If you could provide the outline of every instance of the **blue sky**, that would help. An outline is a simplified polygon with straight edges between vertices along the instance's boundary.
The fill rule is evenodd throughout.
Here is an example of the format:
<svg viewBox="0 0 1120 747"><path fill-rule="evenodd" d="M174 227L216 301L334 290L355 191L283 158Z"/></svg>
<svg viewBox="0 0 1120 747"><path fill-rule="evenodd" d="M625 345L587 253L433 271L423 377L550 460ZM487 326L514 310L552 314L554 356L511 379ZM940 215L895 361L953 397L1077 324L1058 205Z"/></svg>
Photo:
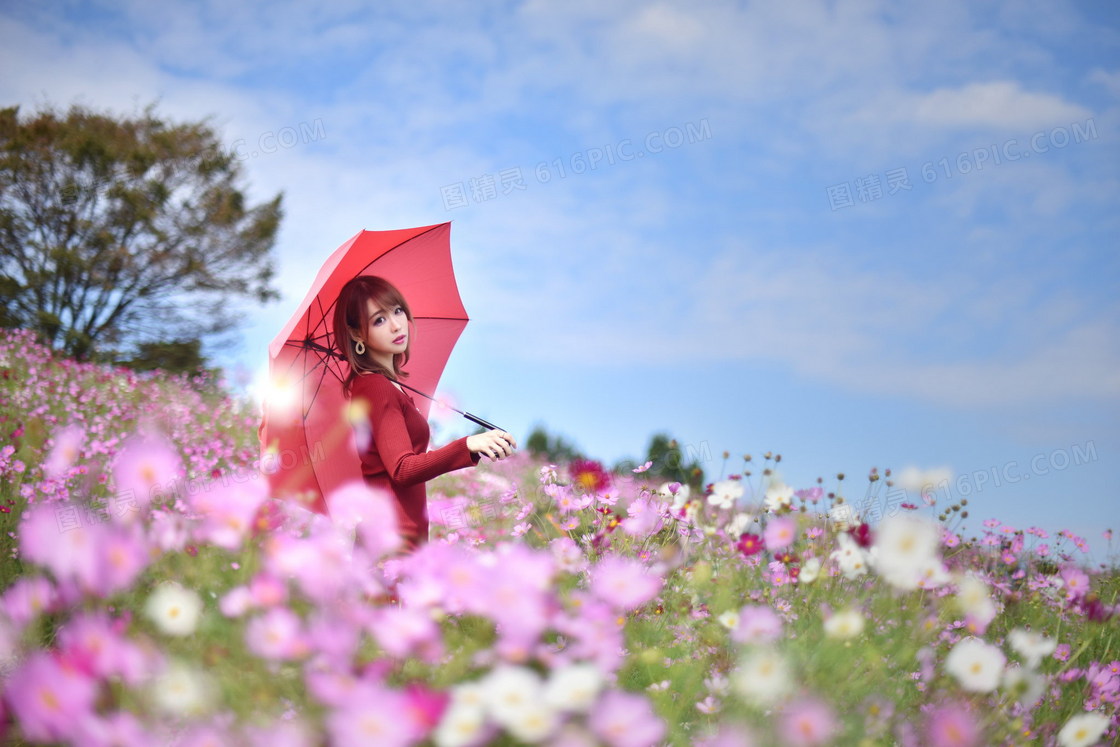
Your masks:
<svg viewBox="0 0 1120 747"><path fill-rule="evenodd" d="M160 114L181 120L208 117L243 157L250 193L259 200L283 190L287 212L276 247L281 302L247 310L240 339L209 354L251 379L264 369L267 345L302 297L320 261L355 232L453 221L453 250L462 296L472 318L443 377L444 395L525 438L538 422L605 461L641 456L653 432L671 432L718 477L723 453L782 453L781 475L796 488L846 472L844 493L858 504L869 467L950 469L954 497L968 490L973 528L984 518L1079 532L1102 551L1101 528L1120 527L1116 475L1120 466L1120 259L1120 7L1111 2L574 2L257 3L0 3L0 105L84 104L125 114L158 100ZM437 431L445 437L468 431L451 422Z"/></svg>

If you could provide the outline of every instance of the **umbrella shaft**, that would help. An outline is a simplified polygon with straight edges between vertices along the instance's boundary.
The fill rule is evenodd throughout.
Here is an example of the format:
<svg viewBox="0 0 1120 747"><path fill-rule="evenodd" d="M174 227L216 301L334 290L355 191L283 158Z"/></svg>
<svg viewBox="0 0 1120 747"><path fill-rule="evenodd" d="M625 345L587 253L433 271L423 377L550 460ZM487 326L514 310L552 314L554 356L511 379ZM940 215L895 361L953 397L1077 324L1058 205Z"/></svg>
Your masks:
<svg viewBox="0 0 1120 747"><path fill-rule="evenodd" d="M469 413L457 411L467 419L489 430L503 430L483 419Z"/></svg>
<svg viewBox="0 0 1120 747"><path fill-rule="evenodd" d="M461 415L465 418L489 430L503 430L485 420L474 415L460 410L444 403L440 402L432 396L409 385L399 381L395 381L400 385L436 403Z"/></svg>

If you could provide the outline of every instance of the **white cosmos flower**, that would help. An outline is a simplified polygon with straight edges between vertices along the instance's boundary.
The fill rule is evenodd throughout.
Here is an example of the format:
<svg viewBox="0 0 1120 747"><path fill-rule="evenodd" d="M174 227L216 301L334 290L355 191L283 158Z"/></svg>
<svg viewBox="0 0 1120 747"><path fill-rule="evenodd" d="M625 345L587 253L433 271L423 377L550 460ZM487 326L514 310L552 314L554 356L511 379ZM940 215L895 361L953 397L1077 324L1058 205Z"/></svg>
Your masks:
<svg viewBox="0 0 1120 747"><path fill-rule="evenodd" d="M566 711L586 711L593 705L604 684L603 675L596 666L590 663L583 662L563 665L552 671L544 689L544 701L551 707Z"/></svg>
<svg viewBox="0 0 1120 747"><path fill-rule="evenodd" d="M1037 668L1043 658L1053 653L1056 648L1056 641L1038 633L1020 628L1015 628L1008 634L1008 641L1011 648L1023 657L1025 663L1032 669Z"/></svg>
<svg viewBox="0 0 1120 747"><path fill-rule="evenodd" d="M535 743L541 741L553 732L559 723L558 715L556 711L540 700L536 700L518 709L504 725L506 729L513 737L522 742L529 743Z"/></svg>
<svg viewBox="0 0 1120 747"><path fill-rule="evenodd" d="M768 510L772 512L776 512L783 507L788 507L792 505L794 495L794 491L791 487L780 481L776 481L769 486L765 494L765 505Z"/></svg>
<svg viewBox="0 0 1120 747"><path fill-rule="evenodd" d="M911 590L917 588L926 570L933 561L939 561L939 547L940 535L938 527L931 522L908 515L901 514L886 518L877 529L874 545L877 554L876 569L882 578L900 590Z"/></svg>
<svg viewBox="0 0 1120 747"><path fill-rule="evenodd" d="M1094 712L1076 714L1062 727L1057 736L1059 744L1063 747L1088 747L1096 743L1104 733L1109 724L1109 719L1100 713Z"/></svg>
<svg viewBox="0 0 1120 747"><path fill-rule="evenodd" d="M950 652L945 661L946 671L956 679L963 689L973 692L991 692L997 687L1002 679L1006 658L1000 649L974 637L968 637L958 642Z"/></svg>
<svg viewBox="0 0 1120 747"><path fill-rule="evenodd" d="M997 613L997 607L989 594L987 585L975 575L967 574L958 579L957 584L958 589L955 599L961 610L965 615L974 619L981 624L985 626L993 620Z"/></svg>
<svg viewBox="0 0 1120 747"><path fill-rule="evenodd" d="M482 707L457 702L453 699L452 704L445 710L439 723L432 736L434 743L439 747L466 747L470 745L477 744L483 733L485 725L485 713Z"/></svg>
<svg viewBox="0 0 1120 747"><path fill-rule="evenodd" d="M494 668L482 682L484 700L490 714L496 722L504 726L519 719L522 711L528 708L542 698L542 681L537 673L525 667L503 664Z"/></svg>
<svg viewBox="0 0 1120 747"><path fill-rule="evenodd" d="M720 625L729 630L734 630L738 627L740 620L739 612L735 610L727 610L716 617L717 621Z"/></svg>
<svg viewBox="0 0 1120 747"><path fill-rule="evenodd" d="M869 553L859 546L853 538L845 531L837 535L838 549L831 553L830 558L836 563L845 577L850 580L865 575L868 571L870 560Z"/></svg>
<svg viewBox="0 0 1120 747"><path fill-rule="evenodd" d="M793 684L789 666L784 656L775 651L766 649L754 649L741 661L731 676L732 685L748 701L760 707L765 707L775 704L790 692Z"/></svg>
<svg viewBox="0 0 1120 747"><path fill-rule="evenodd" d="M922 566L917 571L917 583L918 587L928 589L937 588L951 581L951 576L942 561L939 557L932 557Z"/></svg>
<svg viewBox="0 0 1120 747"><path fill-rule="evenodd" d="M863 630L865 621L863 616L857 611L853 609L847 609L834 613L824 621L824 631L830 637L846 640L858 636Z"/></svg>
<svg viewBox="0 0 1120 747"><path fill-rule="evenodd" d="M1013 697L1027 709L1031 709L1041 698L1045 691L1046 678L1037 672L1014 663L1005 668L1001 685L1003 690Z"/></svg>
<svg viewBox="0 0 1120 747"><path fill-rule="evenodd" d="M708 497L708 502L715 507L725 509L729 509L733 507L738 499L743 496L744 490L742 483L737 480L723 480L716 483L712 486L712 492Z"/></svg>
<svg viewBox="0 0 1120 747"><path fill-rule="evenodd" d="M690 498L691 490L688 484L677 483L678 486L675 494L670 488L671 483L666 482L658 488L657 493L662 497L672 500L672 510L678 510L686 504Z"/></svg>
<svg viewBox="0 0 1120 747"><path fill-rule="evenodd" d="M821 560L815 556L804 561L798 576L798 582L803 584L810 583L816 580L819 575L821 568Z"/></svg>
<svg viewBox="0 0 1120 747"><path fill-rule="evenodd" d="M163 672L154 679L150 692L157 709L168 715L178 716L202 714L209 710L213 702L213 695L216 691L214 683L205 672L180 661L171 661Z"/></svg>
<svg viewBox="0 0 1120 747"><path fill-rule="evenodd" d="M745 513L737 513L727 525L726 530L729 537L733 538L737 538L746 532L747 528L754 522L754 518L751 514Z"/></svg>
<svg viewBox="0 0 1120 747"><path fill-rule="evenodd" d="M145 605L145 613L165 635L186 636L191 634L196 630L202 607L202 601L196 593L173 582L167 582L159 586L149 597Z"/></svg>

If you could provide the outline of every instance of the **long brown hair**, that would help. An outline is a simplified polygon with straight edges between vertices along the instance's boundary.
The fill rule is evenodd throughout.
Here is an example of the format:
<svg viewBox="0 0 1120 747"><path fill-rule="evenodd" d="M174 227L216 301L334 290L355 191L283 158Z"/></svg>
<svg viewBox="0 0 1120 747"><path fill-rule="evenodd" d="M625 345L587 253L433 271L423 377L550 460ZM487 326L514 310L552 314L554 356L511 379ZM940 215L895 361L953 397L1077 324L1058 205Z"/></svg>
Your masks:
<svg viewBox="0 0 1120 747"><path fill-rule="evenodd" d="M369 325L368 302L373 301L374 305L390 313L398 306L403 309L410 324L413 320L411 311L401 292L388 281L381 277L364 275L353 278L343 286L336 301L333 320L334 347L344 356L350 367L350 372L344 384L344 390L349 394L351 385L356 376L365 372L383 374L392 379L404 379L408 374L400 369L409 361L412 338L410 333L404 353L395 354L393 360L393 370L387 370L372 359L368 350L362 355L357 354L352 333L357 332L363 339L368 338Z"/></svg>

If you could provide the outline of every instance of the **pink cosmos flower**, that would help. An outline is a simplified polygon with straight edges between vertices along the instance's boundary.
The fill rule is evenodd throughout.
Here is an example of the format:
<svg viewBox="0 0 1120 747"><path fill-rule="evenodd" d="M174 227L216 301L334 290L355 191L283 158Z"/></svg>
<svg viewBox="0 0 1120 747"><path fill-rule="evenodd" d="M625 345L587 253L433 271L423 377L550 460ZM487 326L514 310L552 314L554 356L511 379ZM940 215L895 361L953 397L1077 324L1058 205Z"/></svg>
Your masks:
<svg viewBox="0 0 1120 747"><path fill-rule="evenodd" d="M240 549L246 536L251 532L254 518L262 504L268 497L268 485L265 478L259 474L243 482L231 481L226 485L216 482L209 483L205 488L190 496L190 506L200 520L200 524L194 532L196 542L212 544L230 550Z"/></svg>
<svg viewBox="0 0 1120 747"><path fill-rule="evenodd" d="M20 629L43 613L51 610L56 603L56 593L54 585L47 579L41 576L28 576L17 579L4 593L0 601L0 609L15 626Z"/></svg>
<svg viewBox="0 0 1120 747"><path fill-rule="evenodd" d="M112 620L105 611L80 613L65 623L58 633L59 652L63 660L73 665L82 671L99 678L120 677L125 684L136 685L155 674L161 663L158 656L145 650L122 634L128 622L123 619Z"/></svg>
<svg viewBox="0 0 1120 747"><path fill-rule="evenodd" d="M147 731L138 718L128 711L116 711L103 716L96 716L84 720L76 726L75 744L88 745L111 745L115 747L147 747L159 741L156 735Z"/></svg>
<svg viewBox="0 0 1120 747"><path fill-rule="evenodd" d="M7 681L4 696L26 737L35 741L72 741L78 723L92 717L97 691L96 681L76 668L65 664L57 657L45 651L35 651Z"/></svg>
<svg viewBox="0 0 1120 747"><path fill-rule="evenodd" d="M771 519L767 524L764 534L764 539L766 547L771 550L777 550L788 546L796 539L797 529L796 521L789 517L782 516Z"/></svg>
<svg viewBox="0 0 1120 747"><path fill-rule="evenodd" d="M48 478L57 479L64 477L66 473L77 460L82 446L85 441L85 431L81 426L72 425L57 431L54 435L52 448L43 466L44 473Z"/></svg>
<svg viewBox="0 0 1120 747"><path fill-rule="evenodd" d="M367 747L372 744L381 747L402 747L413 744L420 736L415 721L407 717L409 710L409 702L403 694L377 684L362 680L337 708L326 716L326 725L331 744L340 747Z"/></svg>
<svg viewBox="0 0 1120 747"><path fill-rule="evenodd" d="M611 690L605 693L599 700L588 718L588 725L595 734L612 747L649 747L663 740L666 731L664 723L654 712L648 700L643 696L615 690Z"/></svg>
<svg viewBox="0 0 1120 747"><path fill-rule="evenodd" d="M625 611L636 609L650 600L659 592L664 580L639 562L625 557L611 555L601 560L591 571L592 577L590 589L593 595L620 610Z"/></svg>
<svg viewBox="0 0 1120 747"><path fill-rule="evenodd" d="M129 588L140 574L146 569L152 556L146 538L140 528L135 526L107 525L96 551L98 569L96 591L102 597Z"/></svg>
<svg viewBox="0 0 1120 747"><path fill-rule="evenodd" d="M928 714L926 731L929 744L933 747L972 747L981 744L981 730L976 720L963 705L955 704L947 704L936 707Z"/></svg>
<svg viewBox="0 0 1120 747"><path fill-rule="evenodd" d="M632 502L628 508L628 517L622 521L622 528L625 533L637 537L645 537L655 533L661 528L662 524L660 509L662 504L650 500L644 497L640 497Z"/></svg>
<svg viewBox="0 0 1120 747"><path fill-rule="evenodd" d="M158 436L140 437L134 435L125 445L117 456L113 468L114 482L117 496L126 495L134 499L141 509L147 508L155 499L170 500L176 495L185 475L180 456L166 439Z"/></svg>
<svg viewBox="0 0 1120 747"><path fill-rule="evenodd" d="M309 648L303 634L301 621L298 615L287 608L278 606L270 609L263 614L252 619L247 626L245 635L248 648L256 655L269 660L287 660L299 658L307 654Z"/></svg>
<svg viewBox="0 0 1120 747"><path fill-rule="evenodd" d="M79 507L66 502L36 504L25 510L19 529L20 552L22 557L46 568L60 581L75 581L85 588L96 588L98 571L97 551L106 531L105 525L99 523L83 524L79 518L76 524L71 521L74 516L80 516Z"/></svg>
<svg viewBox="0 0 1120 747"><path fill-rule="evenodd" d="M812 697L791 703L783 709L779 718L778 730L783 739L783 743L797 747L811 747L831 742L838 726L834 711L825 703Z"/></svg>
<svg viewBox="0 0 1120 747"><path fill-rule="evenodd" d="M437 659L441 652L441 631L427 610L392 606L375 610L369 625L370 631L382 649L391 656L402 659L417 653L426 654L422 657L428 659Z"/></svg>
<svg viewBox="0 0 1120 747"><path fill-rule="evenodd" d="M769 606L759 605L746 605L740 611L738 624L731 632L730 636L733 641L743 644L762 644L774 642L781 636L783 623L781 619Z"/></svg>
<svg viewBox="0 0 1120 747"><path fill-rule="evenodd" d="M397 550L401 543L397 515L390 497L382 491L373 489L361 482L351 482L334 491L327 499L332 520L346 532L356 532L367 552L374 558L379 558Z"/></svg>
<svg viewBox="0 0 1120 747"><path fill-rule="evenodd" d="M1071 600L1076 600L1081 598L1088 592L1090 583L1088 575L1078 567L1074 566L1067 566L1061 570L1060 574L1065 586L1066 592L1065 597Z"/></svg>

